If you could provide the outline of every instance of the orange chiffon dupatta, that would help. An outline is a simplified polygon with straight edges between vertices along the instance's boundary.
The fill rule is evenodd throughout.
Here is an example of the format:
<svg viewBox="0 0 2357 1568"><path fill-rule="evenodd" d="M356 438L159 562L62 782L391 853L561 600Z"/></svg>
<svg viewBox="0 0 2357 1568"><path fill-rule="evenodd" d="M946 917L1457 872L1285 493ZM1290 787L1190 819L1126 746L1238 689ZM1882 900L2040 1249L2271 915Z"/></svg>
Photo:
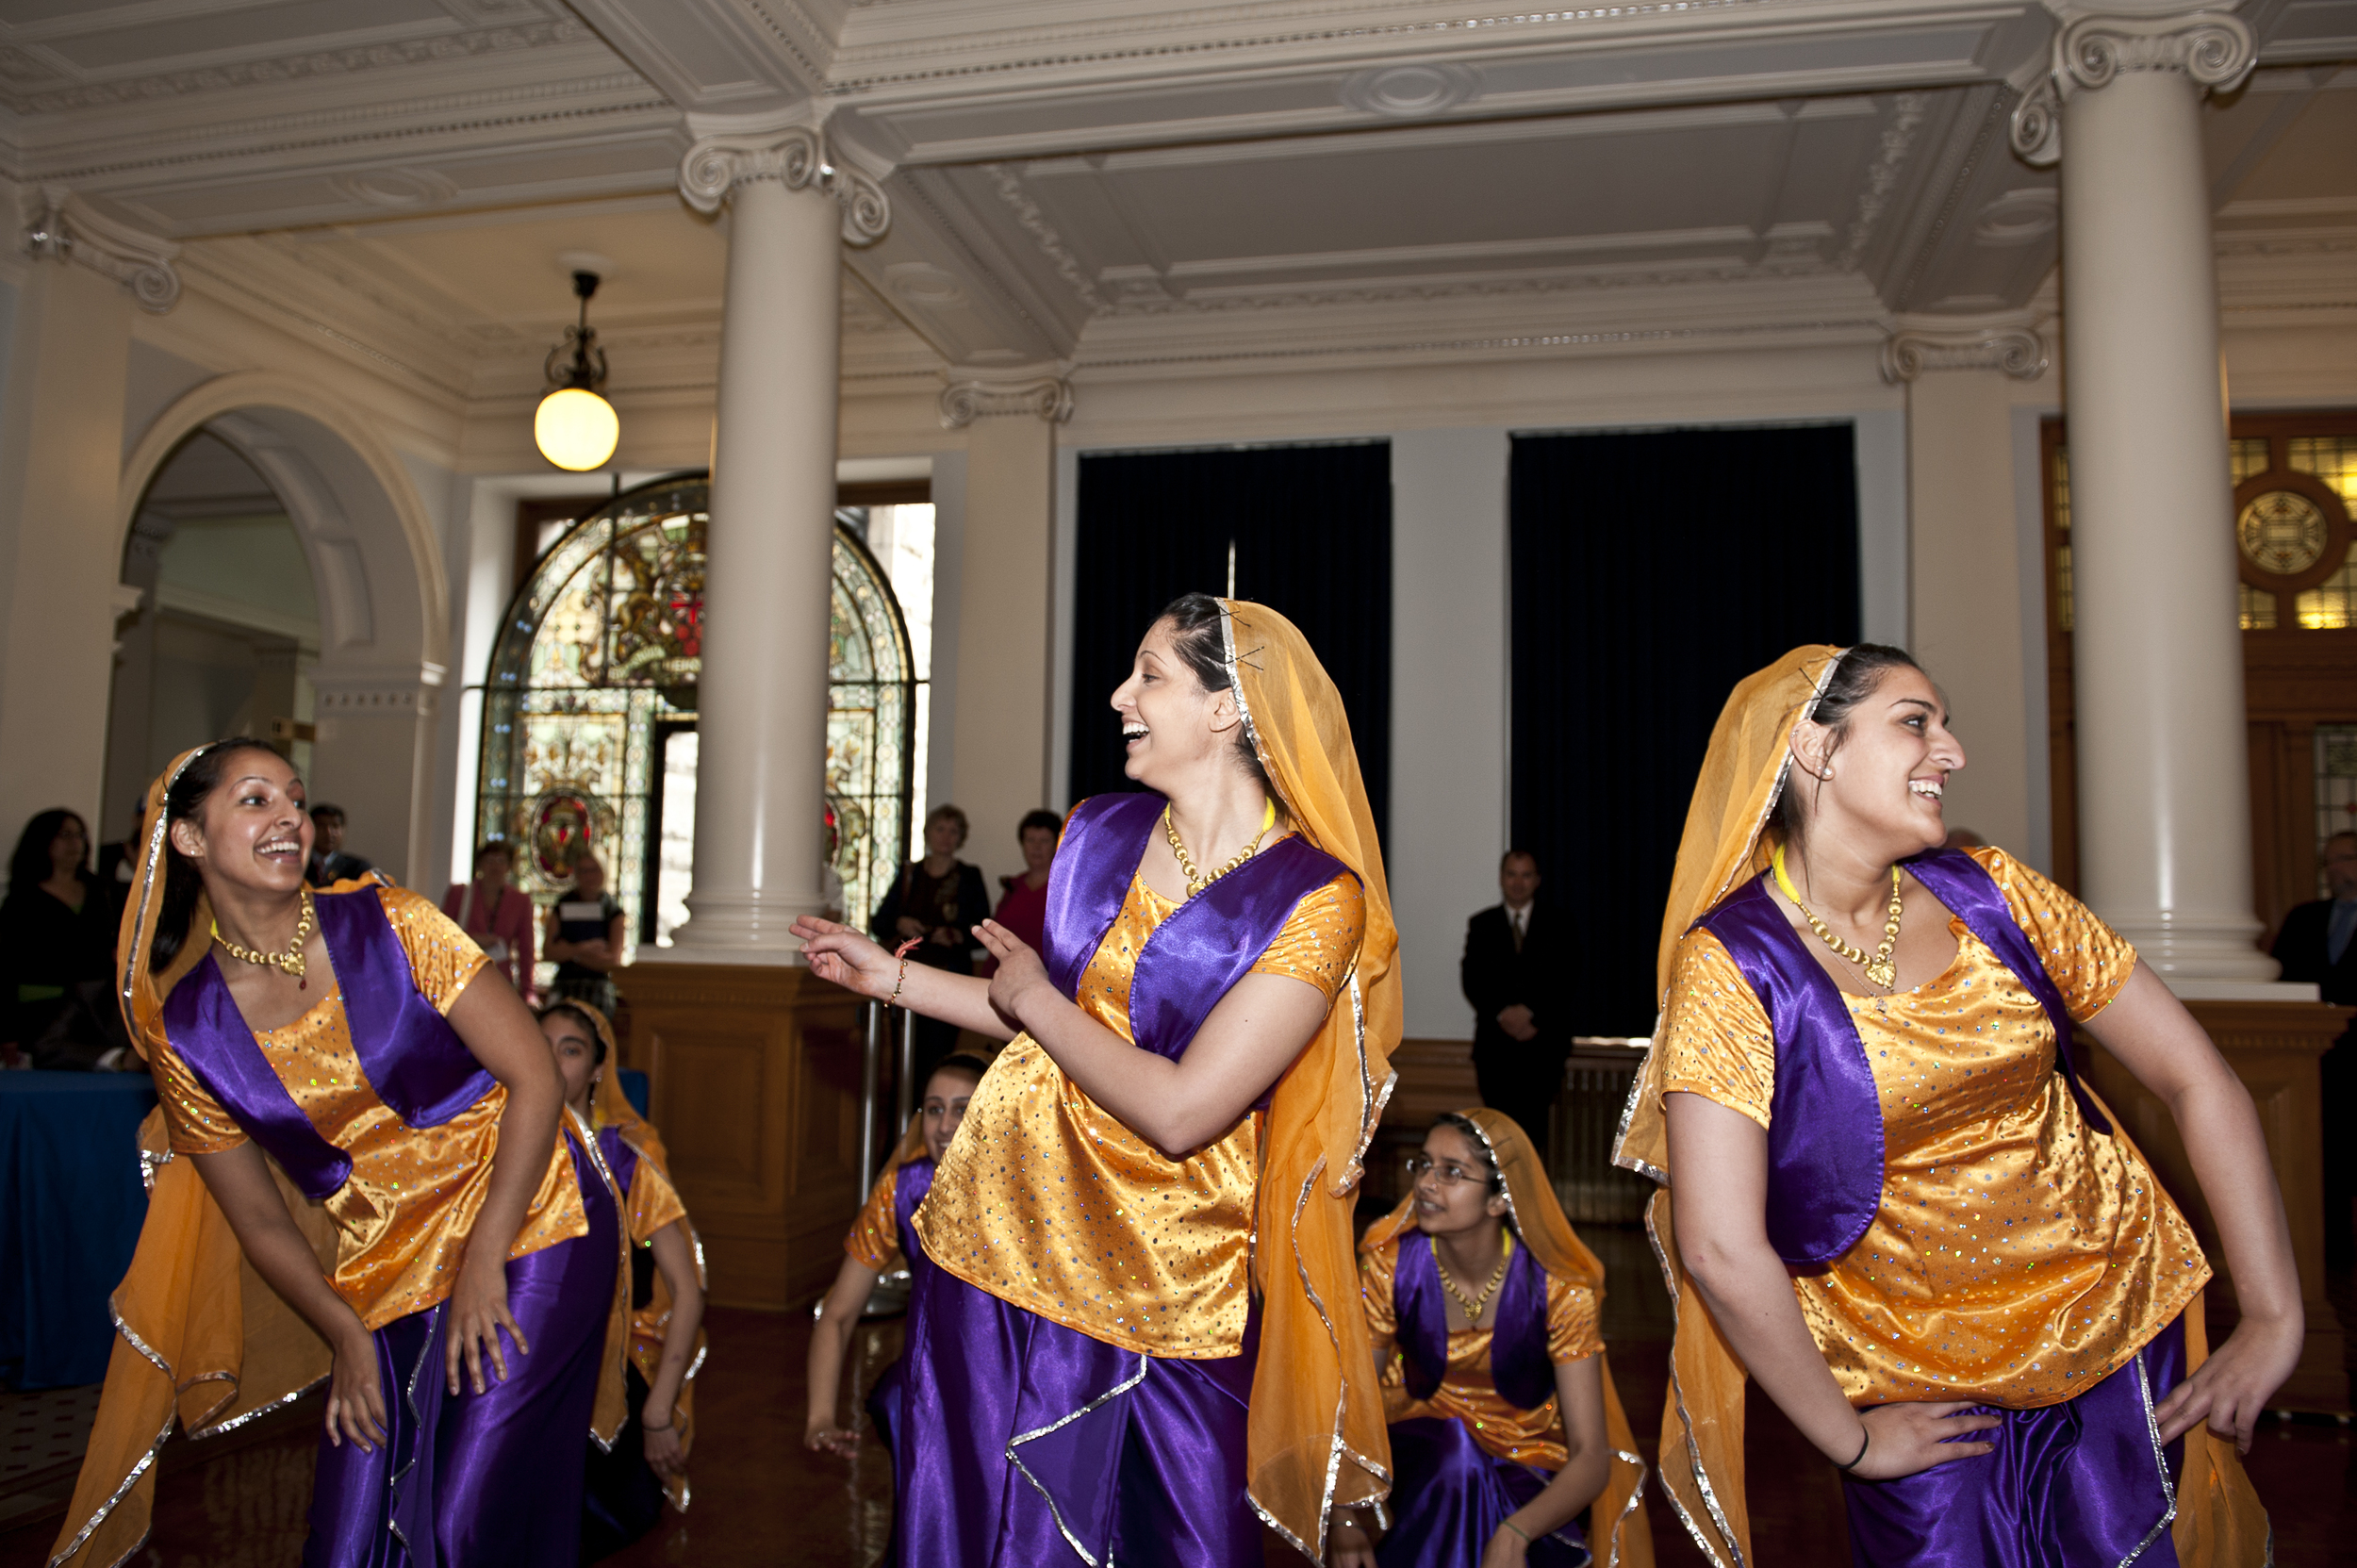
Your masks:
<svg viewBox="0 0 2357 1568"><path fill-rule="evenodd" d="M1380 1501L1391 1484L1388 1431L1364 1315L1359 1307L1352 1204L1366 1151L1395 1078L1388 1060L1403 1030L1397 945L1381 853L1341 698L1301 633L1280 614L1254 602L1223 600L1223 649L1250 739L1294 830L1358 875L1365 895L1365 926L1357 964L1318 1032L1274 1089L1267 1119L1255 1226L1254 1278L1261 1296L1261 1338L1248 1420L1248 1495L1264 1521L1305 1555L1323 1561L1327 1515L1333 1507Z"/></svg>

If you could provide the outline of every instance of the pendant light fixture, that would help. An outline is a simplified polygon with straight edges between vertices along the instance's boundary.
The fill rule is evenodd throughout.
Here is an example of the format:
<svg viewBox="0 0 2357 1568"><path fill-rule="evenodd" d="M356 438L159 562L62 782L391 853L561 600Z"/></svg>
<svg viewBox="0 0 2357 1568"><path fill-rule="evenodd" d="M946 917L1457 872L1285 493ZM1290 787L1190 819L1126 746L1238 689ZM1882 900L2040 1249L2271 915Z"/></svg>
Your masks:
<svg viewBox="0 0 2357 1568"><path fill-rule="evenodd" d="M604 351L596 347L596 333L586 322L587 305L601 282L598 272L576 270L572 274L574 291L580 302L580 322L566 331L566 341L552 349L543 371L552 388L539 403L535 420L535 438L541 454L555 467L574 471L598 470L611 458L618 443L618 416L600 392L608 375Z"/></svg>

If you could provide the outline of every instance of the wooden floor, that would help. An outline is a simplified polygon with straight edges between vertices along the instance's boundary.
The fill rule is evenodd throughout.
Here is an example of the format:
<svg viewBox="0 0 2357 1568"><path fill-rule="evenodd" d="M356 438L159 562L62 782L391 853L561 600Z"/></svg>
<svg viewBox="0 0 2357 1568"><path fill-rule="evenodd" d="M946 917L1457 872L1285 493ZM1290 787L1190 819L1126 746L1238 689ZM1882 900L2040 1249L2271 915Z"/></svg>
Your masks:
<svg viewBox="0 0 2357 1568"><path fill-rule="evenodd" d="M699 1383L693 1507L608 1563L619 1568L694 1564L698 1568L866 1568L881 1550L888 1527L891 1490L888 1456L872 1439L849 1461L809 1453L800 1446L809 1318L716 1310L711 1315L712 1359ZM134 1560L141 1568L289 1568L298 1561L310 1487L315 1429L308 1424L223 1453L174 1440L149 1548ZM2274 1521L2282 1568L2357 1564L2357 1453L2349 1428L2329 1424L2270 1421L2264 1426L2249 1465ZM1838 1479L1770 1405L1755 1397L1748 1414L1751 1505L1761 1568L1830 1568L1848 1560ZM1640 1231L1602 1229L1583 1232L1607 1265L1606 1329L1616 1378L1645 1452L1656 1446L1668 1326L1666 1304ZM0 1568L39 1568L56 1529L56 1516L0 1534ZM1657 1497L1649 1502L1660 1568L1691 1568L1704 1562ZM855 1347L863 1388L899 1349L898 1322L865 1328ZM2335 1281L2345 1318L2357 1304L2357 1280ZM1271 1537L1267 1564L1293 1568L1299 1561Z"/></svg>

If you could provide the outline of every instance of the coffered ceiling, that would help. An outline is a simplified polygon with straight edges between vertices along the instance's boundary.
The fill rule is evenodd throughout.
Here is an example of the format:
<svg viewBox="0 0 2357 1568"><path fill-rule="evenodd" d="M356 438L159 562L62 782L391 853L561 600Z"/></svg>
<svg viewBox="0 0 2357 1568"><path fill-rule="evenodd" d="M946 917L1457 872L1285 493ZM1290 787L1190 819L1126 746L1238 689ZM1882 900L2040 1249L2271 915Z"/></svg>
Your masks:
<svg viewBox="0 0 2357 1568"><path fill-rule="evenodd" d="M437 387L522 396L571 308L564 273L583 256L609 263L593 318L654 378L708 375L726 247L674 194L679 159L697 133L787 113L824 113L836 151L880 176L894 206L891 232L849 259L849 322L880 355L973 366L1098 359L1181 342L1244 355L1277 334L1369 345L1437 331L1599 332L1631 322L1871 325L1898 314L2003 312L2027 306L2057 258L2057 181L2009 153L2006 118L2047 62L2054 23L2032 0L1655 0L1563 11L1469 15L1431 0L1261 0L1195 7L1102 0L0 0L0 168L25 185L61 187L181 241L199 285L330 313ZM2212 195L2227 256L2307 256L2310 278L2357 271L2357 0L2250 0L2263 66L2240 91L2204 110Z"/></svg>

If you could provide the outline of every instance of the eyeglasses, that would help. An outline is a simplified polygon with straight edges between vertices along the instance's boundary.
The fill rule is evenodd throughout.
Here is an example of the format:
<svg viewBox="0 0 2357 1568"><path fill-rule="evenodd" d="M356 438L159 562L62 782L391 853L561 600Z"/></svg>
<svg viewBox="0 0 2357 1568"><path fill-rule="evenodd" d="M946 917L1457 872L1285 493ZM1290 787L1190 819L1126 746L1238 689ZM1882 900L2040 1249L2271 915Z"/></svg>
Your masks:
<svg viewBox="0 0 2357 1568"><path fill-rule="evenodd" d="M1426 1173L1433 1173L1442 1187L1453 1187L1461 1182L1486 1183L1489 1180L1488 1172L1469 1171L1454 1164L1438 1164L1428 1156L1420 1153L1408 1158L1405 1167L1411 1183L1420 1181Z"/></svg>

